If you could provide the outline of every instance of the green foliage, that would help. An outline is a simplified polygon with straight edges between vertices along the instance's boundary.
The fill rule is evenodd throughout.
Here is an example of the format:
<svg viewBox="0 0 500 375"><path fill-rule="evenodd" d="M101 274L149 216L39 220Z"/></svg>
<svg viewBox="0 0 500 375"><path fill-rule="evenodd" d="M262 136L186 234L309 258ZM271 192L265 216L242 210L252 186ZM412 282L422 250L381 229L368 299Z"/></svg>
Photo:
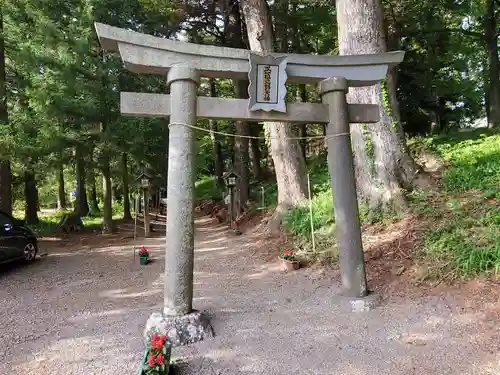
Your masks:
<svg viewBox="0 0 500 375"><path fill-rule="evenodd" d="M476 131L472 132L456 133L451 136L412 140L411 144L412 148L425 149L436 153L450 164L443 172L442 184L445 194L438 197L426 197L415 193L412 198L420 214L427 216L439 223L436 228L429 229L424 235L423 252L431 267L431 277L455 276L466 277L493 270L497 272L500 266L500 197L498 187L500 183L500 136L492 133Z"/></svg>
<svg viewBox="0 0 500 375"><path fill-rule="evenodd" d="M292 234L305 237L310 236L311 231L309 202L297 206L290 210L284 218L283 223L286 229L290 231ZM331 191L324 191L314 196L312 200L313 222L314 228L318 229L327 226L331 226L334 222L332 196Z"/></svg>
<svg viewBox="0 0 500 375"><path fill-rule="evenodd" d="M488 200L483 198L475 201L471 206L454 211L442 221L438 228L429 230L424 237L424 254L432 266L432 275L436 277L447 275L466 277L492 270L498 272L500 265L500 219L499 200Z"/></svg>
<svg viewBox="0 0 500 375"><path fill-rule="evenodd" d="M40 220L38 224L34 225L30 225L30 228L38 234L42 236L52 236L60 231L58 224L63 215L72 213L72 211L62 210L48 213L43 212L39 214ZM82 218L83 224L87 227L101 226L103 222L102 212L103 208L101 205L100 209L102 213L87 216ZM114 220L120 220L123 216L123 207L121 204L114 202L112 211ZM24 218L24 212L14 212L14 216L21 219Z"/></svg>
<svg viewBox="0 0 500 375"><path fill-rule="evenodd" d="M326 162L326 155L320 155L317 159L313 160L310 165L310 180L312 195L311 201L313 214L313 223L315 230L323 227L330 226L334 223L333 206L332 194L330 187L330 178ZM310 214L309 202L308 201L301 205L297 206L291 209L283 219L283 224L285 228L293 234L301 237L310 238L311 233Z"/></svg>
<svg viewBox="0 0 500 375"><path fill-rule="evenodd" d="M500 186L500 135L486 137L486 135L480 139L474 140L463 141L452 147L443 148L442 151L443 158L447 161L453 163L453 166L445 171L443 175L443 182L447 190L451 191L473 189L477 189L490 192L496 190L499 198L500 194L499 188Z"/></svg>
<svg viewBox="0 0 500 375"><path fill-rule="evenodd" d="M448 164L442 175L442 192L437 195L428 195L421 191L414 191L409 196L412 210L419 214L423 221L430 220L438 223L424 233L423 239L422 256L431 266L431 276L438 277L449 275L465 277L492 270L500 271L500 199L498 187L500 183L500 135L491 132L477 131L475 132L456 132L446 136L422 137L413 139L409 142L412 152L417 154L423 151L431 152L444 159ZM284 227L296 237L295 242L303 250L300 254L315 259L328 252L328 260L336 259L333 206L326 161L323 156L311 163L311 180L313 188L313 220L315 231L316 253L311 253L311 239L310 213L308 203L294 208L284 218ZM361 205L360 210L361 221L367 223L390 223L398 218L383 211L374 212Z"/></svg>
<svg viewBox="0 0 500 375"><path fill-rule="evenodd" d="M477 189L487 193L492 193L497 190L500 185L500 135L490 132L477 131L473 132L459 132L446 136L442 136L426 138L417 138L410 141L410 146L416 155L423 150L431 151L439 155L450 166L443 171L443 186L448 192L460 191L464 191L468 189Z"/></svg>
<svg viewBox="0 0 500 375"><path fill-rule="evenodd" d="M203 200L218 200L222 199L222 192L218 186L215 178L211 177L205 177L195 183L195 195L196 199Z"/></svg>

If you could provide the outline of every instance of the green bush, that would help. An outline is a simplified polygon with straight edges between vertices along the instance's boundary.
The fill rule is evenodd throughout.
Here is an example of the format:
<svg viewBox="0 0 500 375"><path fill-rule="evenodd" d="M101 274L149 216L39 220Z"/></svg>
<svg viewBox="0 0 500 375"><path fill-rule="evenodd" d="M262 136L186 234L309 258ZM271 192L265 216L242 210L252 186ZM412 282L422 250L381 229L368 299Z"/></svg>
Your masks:
<svg viewBox="0 0 500 375"><path fill-rule="evenodd" d="M284 225L292 234L300 236L307 237L311 235L311 224L309 202L303 204L295 207L289 211L282 221ZM313 197L312 202L312 217L315 230L319 229L323 227L332 225L334 223L333 204L331 191L324 191Z"/></svg>
<svg viewBox="0 0 500 375"><path fill-rule="evenodd" d="M205 177L195 183L195 195L196 199L205 200L222 200L222 192L218 187L216 179L213 177Z"/></svg>

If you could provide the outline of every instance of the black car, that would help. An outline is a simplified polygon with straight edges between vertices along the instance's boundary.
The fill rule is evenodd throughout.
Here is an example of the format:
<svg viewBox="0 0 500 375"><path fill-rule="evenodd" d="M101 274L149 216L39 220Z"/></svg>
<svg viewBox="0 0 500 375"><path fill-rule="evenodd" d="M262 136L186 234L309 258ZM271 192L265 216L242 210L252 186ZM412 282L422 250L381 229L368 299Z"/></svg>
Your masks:
<svg viewBox="0 0 500 375"><path fill-rule="evenodd" d="M30 262L34 260L37 254L38 246L36 235L33 231L26 227L24 221L16 219L4 212L0 211L0 264L18 260L23 260L27 262Z"/></svg>

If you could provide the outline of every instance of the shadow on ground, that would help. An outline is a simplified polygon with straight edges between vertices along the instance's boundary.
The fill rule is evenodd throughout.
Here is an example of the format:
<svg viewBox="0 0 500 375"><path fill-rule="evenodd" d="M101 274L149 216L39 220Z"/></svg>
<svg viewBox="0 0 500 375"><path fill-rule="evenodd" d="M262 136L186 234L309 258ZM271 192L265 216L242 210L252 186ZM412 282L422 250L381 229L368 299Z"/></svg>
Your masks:
<svg viewBox="0 0 500 375"><path fill-rule="evenodd" d="M262 254L272 252L274 243L258 234L235 237L223 226L204 218L197 220L194 307L211 315L216 337L189 347L175 349L176 374L321 374L366 375L376 373L409 375L414 374L498 374L499 362L498 339L498 304L495 299L482 299L479 295L473 303L449 293L421 298L388 298L376 311L354 315L339 309L337 275L306 268L287 274L280 271L277 262L264 262ZM118 235L73 237L47 244L49 256L27 266L16 266L0 272L0 315L2 326L0 334L0 374L51 375L55 373L96 375L100 374L113 375L136 374L143 354L142 330L149 314L162 308L164 237L141 239L134 244L123 230ZM144 268L133 256L133 248L145 244L156 261Z"/></svg>

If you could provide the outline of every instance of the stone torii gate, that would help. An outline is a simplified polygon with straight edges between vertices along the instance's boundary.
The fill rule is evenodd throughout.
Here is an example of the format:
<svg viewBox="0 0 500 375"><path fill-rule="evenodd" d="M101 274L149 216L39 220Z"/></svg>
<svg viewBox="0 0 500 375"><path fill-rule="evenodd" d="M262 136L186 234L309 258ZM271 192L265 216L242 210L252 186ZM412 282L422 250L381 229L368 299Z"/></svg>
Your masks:
<svg viewBox="0 0 500 375"><path fill-rule="evenodd" d="M207 333L207 321L202 314L193 310L194 208L193 210L195 171L194 130L188 126L195 126L198 118L210 118L257 121L272 121L302 123L327 123L328 162L334 199L337 238L343 295L350 298L352 303L362 300L368 294L365 270L349 127L349 123L374 123L379 121L379 107L371 104L346 104L347 88L374 85L386 78L388 67L402 62L405 52L393 52L376 55L328 56L290 54L277 54L259 55L247 50L187 43L156 37L97 23L95 25L102 47L108 51L119 51L126 69L136 73L166 75L171 95L121 92L121 114L131 116L170 117L167 200L167 234L165 260L164 307L162 313L154 313L147 322L145 334L149 335L153 328L168 334L174 345L182 345L202 339ZM239 79L250 79L249 99L233 99L196 96L200 77ZM318 84L323 103L285 103L286 83Z"/></svg>

